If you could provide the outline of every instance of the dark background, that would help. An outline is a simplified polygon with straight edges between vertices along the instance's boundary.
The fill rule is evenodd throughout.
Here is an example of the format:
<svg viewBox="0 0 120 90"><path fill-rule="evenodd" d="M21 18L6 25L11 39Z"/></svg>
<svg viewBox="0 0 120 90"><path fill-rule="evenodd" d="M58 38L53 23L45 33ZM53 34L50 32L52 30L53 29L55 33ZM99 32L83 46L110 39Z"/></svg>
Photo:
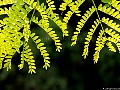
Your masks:
<svg viewBox="0 0 120 90"><path fill-rule="evenodd" d="M119 52L114 53L108 50L108 47L106 46L102 49L100 53L100 57L98 63L94 64L93 59L93 55L95 51L94 49L95 47L95 42L97 38L99 32L101 28L100 25L98 27L90 43L89 50L89 56L85 59L83 59L82 54L84 48L84 44L85 38L89 29L94 22L95 19L98 18L96 12L94 12L94 13L89 19L86 23L84 27L82 28L81 32L78 37L77 44L74 46L70 46L71 44L71 38L76 28L78 22L81 18L82 17L77 17L74 13L73 15L69 21L68 24L69 37L61 38L62 34L60 29L53 21L49 20L50 22L50 27L52 27L56 32L60 38L61 40L62 45L62 49L60 53L56 52L54 42L48 35L44 30L34 23L32 23L31 27L31 31L37 33L43 41L44 42L48 52L50 55L51 67L46 70L42 68L44 64L43 61L44 60L39 51L31 39L29 41L29 45L30 45L36 61L36 65L37 69L35 74L28 74L28 67L27 62L25 65L23 69L19 71L18 65L20 62L20 56L17 52L14 56L12 60L12 69L7 72L6 69L4 69L0 70L0 90L103 90L103 88L120 88L120 59L119 61L120 56ZM91 0L86 0L78 9L82 12L79 14L83 15L88 8L92 7L93 4L92 4ZM56 8L57 6L57 11L53 11L56 13L61 14L61 13L58 9L62 1L60 0L56 0L55 3ZM99 11L97 12L100 14L100 18L104 17L102 16L108 17L115 20L119 23L119 21ZM65 13L69 10L71 10L67 6L67 10L62 13L64 14L59 16L63 19ZM96 6L98 6L101 2L100 0L95 0ZM35 15L40 17L38 12L36 10ZM104 28L108 27L103 24Z"/></svg>

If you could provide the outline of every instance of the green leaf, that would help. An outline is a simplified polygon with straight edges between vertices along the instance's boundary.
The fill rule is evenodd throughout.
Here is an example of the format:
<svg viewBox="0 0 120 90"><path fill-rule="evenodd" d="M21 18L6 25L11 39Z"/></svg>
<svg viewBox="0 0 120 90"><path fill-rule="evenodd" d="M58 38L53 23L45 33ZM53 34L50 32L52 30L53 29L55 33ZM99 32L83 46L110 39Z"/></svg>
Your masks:
<svg viewBox="0 0 120 90"><path fill-rule="evenodd" d="M100 0L104 3L109 4L111 3L111 0Z"/></svg>

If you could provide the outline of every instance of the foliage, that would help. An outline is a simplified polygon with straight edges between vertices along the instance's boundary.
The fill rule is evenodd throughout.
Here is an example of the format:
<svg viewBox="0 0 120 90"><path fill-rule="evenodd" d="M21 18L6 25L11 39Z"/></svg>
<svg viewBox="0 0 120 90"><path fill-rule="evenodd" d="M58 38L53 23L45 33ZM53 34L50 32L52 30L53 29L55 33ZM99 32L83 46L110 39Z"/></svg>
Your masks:
<svg viewBox="0 0 120 90"><path fill-rule="evenodd" d="M119 12L120 10L120 6L119 1L113 0L111 1L111 5L109 7L105 5L100 4L97 9L94 0L92 0L93 4L93 6L86 11L83 15L79 14L82 12L78 8L86 1L84 0L77 0L74 2L71 0L63 0L63 1L60 6L59 9L63 13L66 9L67 5L70 9L70 11L67 11L63 20L60 19L60 15L54 12L56 9L55 4L54 6L54 1L48 0L46 0L47 6L43 3L40 4L39 1L29 0L2 0L4 1L0 1L0 7L1 5L0 11L0 15L2 15L6 14L7 16L1 20L0 21L0 45L1 43L0 50L0 69L2 68L7 68L7 70L11 69L11 60L13 56L16 52L21 54L21 64L18 65L19 68L22 69L24 65L24 61L28 62L29 68L28 74L29 73L36 73L35 70L36 69L35 62L32 51L29 46L28 43L30 39L31 38L34 42L39 50L40 50L42 57L43 55L45 66L44 64L43 68L47 69L47 67L50 67L49 55L44 44L40 38L31 31L31 23L35 23L36 24L40 27L45 30L45 31L51 38L55 43L56 47L56 51L60 52L62 48L60 40L57 34L49 24L49 20L51 20L55 22L57 26L61 29L63 36L64 37L69 35L67 30L67 26L68 22L74 13L75 13L76 16L81 18L77 25L76 30L73 35L71 40L72 42L71 46L75 45L78 39L78 36L80 33L85 24L93 14L94 13L96 13L98 17L94 20L94 24L91 24L92 28L90 28L87 37L84 39L87 40L83 43L85 43L84 50L82 55L85 59L88 54L89 50L88 51L89 44L92 39L92 37L96 30L99 25L101 26L98 37L96 41L96 45L95 52L93 56L93 59L95 63L97 63L99 56L99 54L102 49L105 45L107 45L110 51L116 52L116 48L113 46L113 42L117 46L120 53L120 46L119 37L120 39L119 32L120 32L119 28L119 24L118 23L117 25L115 21L109 19L108 17L104 17L100 18L100 16L98 12L99 11L103 12L119 20L120 16ZM38 11L41 17L41 18L36 16L34 12ZM103 3L108 3L109 5L110 0L102 0ZM105 28L103 27L103 23L109 26L109 28ZM31 13L32 11L32 13L31 17L28 17L28 14ZM10 5L8 4L12 5L8 8L4 5ZM23 47L22 51L20 51L21 46L22 47ZM4 66L3 66L2 65L4 61ZM109 35L108 37L105 35ZM111 28L113 29L108 29Z"/></svg>

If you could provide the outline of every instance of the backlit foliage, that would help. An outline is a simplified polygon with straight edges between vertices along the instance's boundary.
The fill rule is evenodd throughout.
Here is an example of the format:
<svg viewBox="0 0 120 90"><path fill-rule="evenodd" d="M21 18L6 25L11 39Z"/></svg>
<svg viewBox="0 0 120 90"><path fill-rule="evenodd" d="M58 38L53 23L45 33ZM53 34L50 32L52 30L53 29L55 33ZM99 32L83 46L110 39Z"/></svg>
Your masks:
<svg viewBox="0 0 120 90"><path fill-rule="evenodd" d="M75 45L77 40L78 35L85 24L85 23L93 13L96 13L98 17L94 22L94 25L91 26L93 27L89 29L90 31L88 33L87 37L85 39L86 41L84 42L85 44L82 56L84 56L84 60L88 54L89 50L88 50L89 48L88 47L94 33L99 25L101 26L101 31L100 29L99 34L96 41L96 45L95 52L93 56L94 63L98 63L97 62L99 58L100 51L102 50L105 45L108 46L109 50L115 52L116 52L116 48L113 46L113 42L116 45L120 53L120 42L119 44L120 34L119 36L120 28L118 23L117 25L115 21L113 24L113 20L109 20L109 18L105 17L100 18L99 11L100 11L115 18L116 19L120 20L120 13L119 15L120 7L120 1L112 0L102 0L104 4L105 3L111 4L109 6L101 4L100 4L97 9L97 7L94 1L95 0L92 0L93 5L91 9L90 7L83 16L82 14L80 21L79 21L75 32L74 33L74 34L71 40L72 40L72 44L70 45ZM105 24L110 28L112 29L105 28L104 29L103 24ZM106 34L110 35L108 36L110 37L106 37Z"/></svg>
<svg viewBox="0 0 120 90"><path fill-rule="evenodd" d="M56 33L53 29L49 24L49 20L51 20L61 29L63 36L69 36L68 29L67 31L67 26L68 22L73 14L75 13L76 16L80 17L80 18L73 36L72 35L71 42L72 40L71 46L74 46L77 42L78 36L80 33L82 29L91 16L95 13L97 14L98 18L95 18L94 23L95 24L91 24L91 29L90 27L87 37L84 39L87 40L83 43L85 43L83 52L82 56L86 57L90 51L89 50L89 44L92 39L93 34L94 34L97 29L98 25L102 28L99 30L99 34L97 38L96 43L95 52L93 56L94 63L97 63L99 56L100 52L105 45L107 45L110 51L116 52L116 48L113 46L113 42L116 45L120 53L120 34L119 36L120 30L120 25L115 23L115 21L111 20L107 17L104 17L100 18L99 12L102 12L116 19L120 20L120 13L119 15L120 7L120 2L115 0L111 0L111 4L108 6L104 5L103 3L101 4L97 7L94 1L95 0L92 0L93 5L85 11L84 15L79 14L81 13L81 12L79 8L81 5L85 3L85 0L78 0L74 1L70 0L63 0L63 1L60 5L59 10L62 11L61 15L66 9L67 6L71 10L67 11L67 12L63 18L63 20L61 20L59 14L55 13L56 8L54 4L54 0L46 0L47 6L43 3L39 3L39 0L36 1L32 0L3 0L1 1L0 2L0 11L0 15L7 15L6 17L1 20L0 21L0 69L5 68L7 68L7 72L11 67L11 60L14 54L17 52L21 54L21 63L18 65L19 69L22 69L24 65L24 61L28 62L29 69L28 73L36 73L35 69L36 69L34 57L31 49L28 43L31 37L32 41L33 40L37 47L40 51L44 59L44 63L45 63L43 67L47 70L48 67L50 67L49 55L44 44L40 38L40 37L36 35L37 34L31 32L31 22L33 22L43 29L51 38L55 43L56 49L59 53L62 48L62 43L61 45L60 39ZM36 11L38 11L41 17L40 21L38 18L40 18L33 13ZM28 18L28 14L33 11L31 18ZM109 28L104 28L102 24L106 24ZM8 8L4 5L8 5L8 4L12 5ZM20 47L23 47L22 51L20 51ZM108 36L110 37L106 37L106 34L110 35ZM102 0L106 3L109 3L104 0Z"/></svg>

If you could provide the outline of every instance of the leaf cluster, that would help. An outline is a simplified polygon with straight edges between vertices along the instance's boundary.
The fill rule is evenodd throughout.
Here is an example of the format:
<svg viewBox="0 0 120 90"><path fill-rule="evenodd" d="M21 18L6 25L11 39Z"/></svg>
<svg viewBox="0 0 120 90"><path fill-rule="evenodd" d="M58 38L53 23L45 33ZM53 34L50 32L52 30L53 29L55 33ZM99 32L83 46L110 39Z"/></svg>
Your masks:
<svg viewBox="0 0 120 90"><path fill-rule="evenodd" d="M24 65L24 61L28 62L29 68L28 74L29 73L36 73L35 70L36 69L34 57L32 51L29 46L28 42L29 42L30 38L33 40L37 47L40 51L44 59L44 63L45 63L43 67L47 70L48 67L50 67L49 55L44 44L40 38L40 37L36 35L37 34L31 32L31 28L30 27L32 22L36 23L38 26L45 30L45 31L51 38L53 40L56 47L56 51L60 52L62 48L62 43L61 45L60 39L56 33L53 29L49 24L49 20L51 20L61 29L63 36L64 37L69 35L67 28L68 21L70 20L71 16L75 13L76 16L80 17L80 18L73 36L72 35L71 42L72 40L71 46L73 46L77 43L78 37L82 29L85 25L85 24L93 14L94 13L96 13L98 17L94 20L94 24L92 24L90 28L84 43L85 43L83 52L82 57L83 55L85 59L87 55L88 57L89 48L89 44L92 39L92 37L96 30L99 25L101 26L98 37L97 36L95 52L93 56L93 59L96 64L98 62L100 50L101 51L105 45L107 45L110 51L116 52L116 48L113 46L113 42L117 46L120 53L120 34L119 36L120 30L120 25L115 22L114 20L111 20L107 17L102 17L101 19L98 11L102 12L116 19L120 20L120 13L119 15L120 9L120 2L115 0L102 0L103 3L107 3L111 2L111 6L107 6L103 4L101 4L97 7L94 1L95 0L92 0L93 6L92 6L88 9L86 11L83 15L79 14L82 12L78 8L83 4L84 4L85 0L76 0L75 2L71 0L63 0L63 1L60 5L59 10L63 12L65 11L67 6L71 9L66 13L64 18L61 21L59 14L55 13L56 8L53 0L46 0L47 6L43 3L40 4L39 1L29 0L2 0L4 1L0 1L0 15L7 15L7 17L3 18L0 22L0 70L3 66L3 68L7 68L7 70L11 69L11 60L14 54L17 52L21 54L21 63L17 66L21 69L22 69ZM37 10L42 18L39 20L35 13ZM28 14L32 11L32 15L31 18L28 18ZM110 28L105 28L103 27L103 23L107 25ZM7 9L6 5L10 5L8 4L12 5L8 8ZM20 52L20 47L23 47L22 52ZM108 38L106 35L107 33L109 36ZM3 63L4 61L4 65L2 65Z"/></svg>

